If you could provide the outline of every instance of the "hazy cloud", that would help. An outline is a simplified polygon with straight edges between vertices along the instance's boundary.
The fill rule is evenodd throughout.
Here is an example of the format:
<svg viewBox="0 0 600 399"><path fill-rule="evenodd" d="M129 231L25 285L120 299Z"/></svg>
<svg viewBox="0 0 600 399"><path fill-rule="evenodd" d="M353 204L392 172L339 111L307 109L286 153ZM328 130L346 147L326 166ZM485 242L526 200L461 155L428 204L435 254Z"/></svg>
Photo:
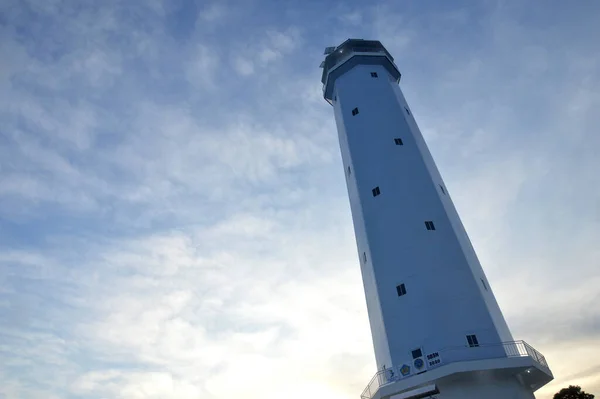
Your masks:
<svg viewBox="0 0 600 399"><path fill-rule="evenodd" d="M375 371L369 330L336 132L330 107L322 99L319 64L324 47L342 42L349 36L382 39L403 72L401 86L439 166L516 339L525 339L545 354L557 379L537 395L545 399L564 385L580 382L586 391L600 392L598 367L592 355L600 343L597 306L600 216L596 186L599 91L595 2L535 9L516 2L485 2L470 8L394 4L383 0L367 10L359 4L336 5L329 13L312 4L277 6L249 2L200 4L189 2L112 3L99 7L66 1L12 1L0 5L0 87L0 394L7 398L255 398L304 398L315 393L332 398L357 397Z"/></svg>

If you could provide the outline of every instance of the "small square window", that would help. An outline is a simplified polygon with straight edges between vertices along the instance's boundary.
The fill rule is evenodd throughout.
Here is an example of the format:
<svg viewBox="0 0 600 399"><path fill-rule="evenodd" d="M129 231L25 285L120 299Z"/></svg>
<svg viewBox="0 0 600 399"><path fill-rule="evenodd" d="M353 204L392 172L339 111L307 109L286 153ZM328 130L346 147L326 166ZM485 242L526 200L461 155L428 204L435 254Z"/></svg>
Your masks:
<svg viewBox="0 0 600 399"><path fill-rule="evenodd" d="M486 284L483 278L481 278L481 281L483 286L486 291L488 291L487 285Z"/></svg>
<svg viewBox="0 0 600 399"><path fill-rule="evenodd" d="M351 175L351 168L349 165L347 168L348 175Z"/></svg>
<svg viewBox="0 0 600 399"><path fill-rule="evenodd" d="M371 77L375 78L379 77L378 76L376 72L371 72Z"/></svg>
<svg viewBox="0 0 600 399"><path fill-rule="evenodd" d="M366 252L363 252L363 263L366 263L367 261L367 257Z"/></svg>
<svg viewBox="0 0 600 399"><path fill-rule="evenodd" d="M427 230L435 230L435 227L432 221L425 221L425 225Z"/></svg>
<svg viewBox="0 0 600 399"><path fill-rule="evenodd" d="M374 197L380 195L380 189L378 186L373 189L372 188L372 193Z"/></svg>
<svg viewBox="0 0 600 399"><path fill-rule="evenodd" d="M396 287L398 296L401 296L406 295L406 290L404 282Z"/></svg>
<svg viewBox="0 0 600 399"><path fill-rule="evenodd" d="M421 348L419 348L412 351L412 355L413 359L416 359L422 357L422 352Z"/></svg>
<svg viewBox="0 0 600 399"><path fill-rule="evenodd" d="M396 145L403 145L403 142L401 138L395 138L394 141Z"/></svg>
<svg viewBox="0 0 600 399"><path fill-rule="evenodd" d="M440 184L439 186L441 190L444 195L446 194L444 187Z"/></svg>
<svg viewBox="0 0 600 399"><path fill-rule="evenodd" d="M359 113L358 108L354 108L352 111L352 115L354 116L358 114Z"/></svg>
<svg viewBox="0 0 600 399"><path fill-rule="evenodd" d="M404 107L407 114L410 115L411 115L411 114L408 108L406 107Z"/></svg>
<svg viewBox="0 0 600 399"><path fill-rule="evenodd" d="M473 334L474 335L468 335L466 336L468 344L471 347L478 347L479 345L477 337Z"/></svg>

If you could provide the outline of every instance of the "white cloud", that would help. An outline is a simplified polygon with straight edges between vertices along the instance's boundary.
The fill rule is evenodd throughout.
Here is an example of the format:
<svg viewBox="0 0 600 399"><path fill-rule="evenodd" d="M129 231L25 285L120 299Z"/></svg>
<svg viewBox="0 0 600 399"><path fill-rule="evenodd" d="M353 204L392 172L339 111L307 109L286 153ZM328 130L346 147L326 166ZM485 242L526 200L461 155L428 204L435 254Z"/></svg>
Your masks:
<svg viewBox="0 0 600 399"><path fill-rule="evenodd" d="M98 87L106 85L114 84L113 76L121 74L120 61L110 56L105 52L100 49L93 49L90 53L85 55L80 59L74 60L72 69L72 73L83 74L87 77L92 87Z"/></svg>
<svg viewBox="0 0 600 399"><path fill-rule="evenodd" d="M267 64L271 62L276 60L279 56L279 54L275 51L274 50L269 48L265 48L258 53L258 57L259 61L263 64Z"/></svg>
<svg viewBox="0 0 600 399"><path fill-rule="evenodd" d="M154 2L151 8L96 10L32 2L40 14L63 23L44 38L17 36L13 28L0 35L0 47L10 56L0 62L0 130L0 243L0 394L9 398L96 397L151 398L304 397L318 393L334 398L359 395L375 369L346 195L330 107L322 100L317 68L300 73L313 51L316 59L339 32L381 39L396 58L404 74L402 86L429 143L516 337L525 339L546 354L558 380L538 396L543 397L572 381L598 388L598 371L590 354L597 346L597 228L596 157L597 59L577 41L548 35L526 35L532 29L495 14L488 28L468 24L473 15L463 11L415 16L390 4L376 5L370 12L346 14L346 29L327 15L313 15L316 32L286 14L291 26L268 24L266 29L239 24L239 32L222 23L227 18L233 21L248 10L214 3L199 11L194 32L179 42L167 36L164 4ZM481 30L482 47L468 46L457 33L467 25ZM13 13L10 20L35 24L34 15ZM61 18L67 10L79 18Z"/></svg>
<svg viewBox="0 0 600 399"><path fill-rule="evenodd" d="M265 32L260 39L255 42L247 43L243 43L237 48L232 51L233 67L236 72L244 77L253 74L258 68L263 69L280 61L298 48L303 41L300 31L295 28L290 28L285 30L270 29Z"/></svg>
<svg viewBox="0 0 600 399"><path fill-rule="evenodd" d="M217 87L216 77L217 67L219 63L219 55L215 50L203 45L198 44L191 52L191 55L185 66L185 74L190 84L197 89L204 90L213 89Z"/></svg>
<svg viewBox="0 0 600 399"><path fill-rule="evenodd" d="M254 73L254 66L253 62L245 58L239 56L235 58L234 63L234 67L237 72L242 76L246 76L250 75Z"/></svg>
<svg viewBox="0 0 600 399"><path fill-rule="evenodd" d="M359 10L354 10L354 11L341 14L339 17L340 21L346 24L354 25L358 25L362 23L363 19L363 12Z"/></svg>
<svg viewBox="0 0 600 399"><path fill-rule="evenodd" d="M84 375L73 383L73 392L79 395L91 394L96 395L107 395L112 397L135 398L164 398L166 395L184 399L191 398L197 398L203 393L198 388L184 381L179 380L175 378L170 374L165 372L133 372L125 375L121 372L117 370L109 370L101 372L91 372Z"/></svg>
<svg viewBox="0 0 600 399"><path fill-rule="evenodd" d="M370 348L367 324L357 331L355 324L356 315L365 319L361 296L354 293L360 290L359 270L341 271L339 264L355 258L352 246L333 243L339 251L328 253L331 237L340 237L326 229L306 243L302 241L306 231L291 224L292 213L282 218L260 220L253 216L240 215L206 230L155 236L118 243L113 241L109 246L92 244L89 248L94 257L67 279L77 287L79 299L74 301L64 297L72 306L84 306L93 318L73 319L70 324L80 351L101 364L125 362L136 366L132 369L108 368L82 373L72 385L73 393L133 397L154 397L149 395L170 395L185 397L203 392L216 398L239 393L240 384L230 385L231 375L237 375L237 382L247 381L246 392L247 397L261 397L266 392L258 388L268 383L271 388L265 395L273 397L295 379L326 387L331 378L337 378L330 369L342 365L330 353L343 353L360 358L360 364L369 363L370 356L359 348ZM61 263L43 256L29 257L32 264ZM66 279L55 266L56 277L46 276L46 282ZM227 246L235 241L251 241L248 246ZM364 373L364 366L348 370L352 373ZM288 278L290 270L296 270L294 281ZM72 364L73 358L66 355L62 361ZM61 251L60 257L70 258L69 252ZM20 254L12 254L11 259L18 260Z"/></svg>
<svg viewBox="0 0 600 399"><path fill-rule="evenodd" d="M278 51L282 53L287 53L297 48L301 40L300 34L298 30L294 28L290 28L285 31L281 31L273 30L267 31L267 43L273 48Z"/></svg>
<svg viewBox="0 0 600 399"><path fill-rule="evenodd" d="M218 2L216 2L207 5L199 14L199 20L210 23L214 23L223 20L228 14L230 10L224 5Z"/></svg>

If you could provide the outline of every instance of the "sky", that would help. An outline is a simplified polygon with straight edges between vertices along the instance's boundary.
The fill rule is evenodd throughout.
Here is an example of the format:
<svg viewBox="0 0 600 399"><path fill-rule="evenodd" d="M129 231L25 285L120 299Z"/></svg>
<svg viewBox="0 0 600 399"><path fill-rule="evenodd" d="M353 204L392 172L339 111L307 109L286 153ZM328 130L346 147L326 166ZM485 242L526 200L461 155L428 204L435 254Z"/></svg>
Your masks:
<svg viewBox="0 0 600 399"><path fill-rule="evenodd" d="M352 224L332 107L322 99L319 67L324 47L338 45L349 37L381 40L403 73L400 84L452 196L515 338L527 341L546 356L556 379L537 393L538 399L548 399L563 386L575 383L600 396L600 186L598 182L600 134L600 55L598 49L600 1L374 1L170 0L120 1L2 0L0 10L0 398L253 399L357 398L376 370Z"/></svg>

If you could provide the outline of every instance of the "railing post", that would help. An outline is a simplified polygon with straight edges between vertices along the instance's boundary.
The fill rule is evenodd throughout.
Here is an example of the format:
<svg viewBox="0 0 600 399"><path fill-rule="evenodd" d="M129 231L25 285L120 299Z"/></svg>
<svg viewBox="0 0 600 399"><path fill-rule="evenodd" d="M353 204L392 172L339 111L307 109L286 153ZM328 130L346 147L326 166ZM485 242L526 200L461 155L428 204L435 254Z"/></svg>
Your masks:
<svg viewBox="0 0 600 399"><path fill-rule="evenodd" d="M537 361L539 362L538 358L536 354L537 351L530 346L526 343L525 344L526 350L528 355L533 358Z"/></svg>
<svg viewBox="0 0 600 399"><path fill-rule="evenodd" d="M524 341L518 341L517 346L517 355L519 356L523 356L527 355L527 347Z"/></svg>
<svg viewBox="0 0 600 399"><path fill-rule="evenodd" d="M513 350L514 352L514 345L509 344L511 343L506 343L502 345L505 347L507 354L508 357L513 357L514 355Z"/></svg>
<svg viewBox="0 0 600 399"><path fill-rule="evenodd" d="M538 357L538 361L541 363L543 359L545 360L543 355L539 352L536 349L536 353Z"/></svg>

